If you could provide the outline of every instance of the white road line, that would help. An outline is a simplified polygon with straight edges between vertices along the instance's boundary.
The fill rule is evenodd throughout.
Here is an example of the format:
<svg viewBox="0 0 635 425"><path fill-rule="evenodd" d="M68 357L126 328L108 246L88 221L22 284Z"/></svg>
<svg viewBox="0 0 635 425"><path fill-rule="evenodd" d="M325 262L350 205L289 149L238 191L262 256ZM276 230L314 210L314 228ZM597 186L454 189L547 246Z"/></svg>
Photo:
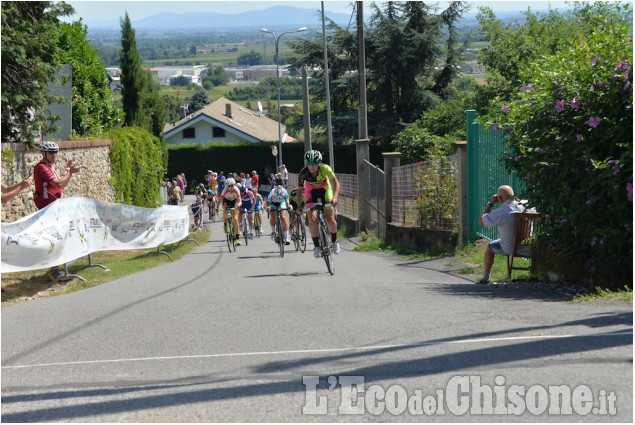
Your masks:
<svg viewBox="0 0 635 425"><path fill-rule="evenodd" d="M613 333L593 334L565 335L549 335L527 336L493 338L471 339L448 341L423 342L419 343L386 345L369 346L342 348L275 351L263 352L231 353L178 356L149 357L141 358L118 359L49 363L8 366L2 366L1 369L18 369L42 367L95 364L169 360L197 359L206 358L224 358L248 356L286 355L291 354L312 354L341 352L364 351L387 349L403 349L437 345L464 344L470 344L492 342L545 339L559 339L579 337L605 337L614 336L633 335L633 331L626 331Z"/></svg>

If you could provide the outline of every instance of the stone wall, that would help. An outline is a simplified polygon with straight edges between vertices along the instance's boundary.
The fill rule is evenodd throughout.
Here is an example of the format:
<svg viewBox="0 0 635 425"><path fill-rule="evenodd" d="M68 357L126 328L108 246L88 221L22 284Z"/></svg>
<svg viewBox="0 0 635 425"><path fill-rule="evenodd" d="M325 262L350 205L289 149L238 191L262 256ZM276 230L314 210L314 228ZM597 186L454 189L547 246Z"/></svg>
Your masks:
<svg viewBox="0 0 635 425"><path fill-rule="evenodd" d="M69 159L82 166L81 171L73 175L69 183L64 190L64 196L82 196L111 202L115 201L114 188L110 180L112 169L109 157L112 140L85 140L81 141L62 141L56 142L61 148L54 168L61 177L65 174L64 166ZM7 150L14 153L14 157L10 160L2 160L2 183L9 185L22 181L42 158L40 150L27 150L23 144L9 143L2 143L3 152ZM24 190L8 203L2 206L1 215L1 221L5 223L12 222L37 211L33 199L34 186L32 185L28 190Z"/></svg>

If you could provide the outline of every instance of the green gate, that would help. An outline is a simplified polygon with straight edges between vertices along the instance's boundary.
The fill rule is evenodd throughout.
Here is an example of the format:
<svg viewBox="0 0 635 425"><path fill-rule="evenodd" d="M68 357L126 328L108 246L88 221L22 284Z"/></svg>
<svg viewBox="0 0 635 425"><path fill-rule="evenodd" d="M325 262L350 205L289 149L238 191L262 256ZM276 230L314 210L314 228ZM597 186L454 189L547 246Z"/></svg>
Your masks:
<svg viewBox="0 0 635 425"><path fill-rule="evenodd" d="M511 150L504 142L504 134L500 132L496 133L475 122L477 117L475 110L468 110L466 112L467 120L467 240L472 243L479 236L491 240L498 238L498 231L496 227L485 227L478 224L482 211L501 185L510 185L518 196L522 195L525 187L515 174L510 175L505 169L502 158L508 155Z"/></svg>

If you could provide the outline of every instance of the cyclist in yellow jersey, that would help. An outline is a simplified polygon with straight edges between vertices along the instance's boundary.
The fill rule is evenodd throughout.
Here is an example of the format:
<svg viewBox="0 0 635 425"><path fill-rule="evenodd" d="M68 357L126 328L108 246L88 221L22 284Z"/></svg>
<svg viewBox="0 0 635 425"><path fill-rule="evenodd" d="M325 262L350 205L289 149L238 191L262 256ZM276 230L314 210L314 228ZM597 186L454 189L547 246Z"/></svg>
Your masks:
<svg viewBox="0 0 635 425"><path fill-rule="evenodd" d="M333 207L337 205L340 186L339 182L329 165L322 164L322 156L320 152L316 150L311 150L305 153L305 161L307 165L301 170L298 176L298 182L297 201L300 205L304 199L305 208L311 208L314 203L318 202L332 204L331 208L325 208L325 216L335 251L338 255L340 251L339 243L337 241L337 224ZM308 211L309 227L309 231L315 247L314 252L314 257L320 257L322 253L319 244L317 222L317 211Z"/></svg>

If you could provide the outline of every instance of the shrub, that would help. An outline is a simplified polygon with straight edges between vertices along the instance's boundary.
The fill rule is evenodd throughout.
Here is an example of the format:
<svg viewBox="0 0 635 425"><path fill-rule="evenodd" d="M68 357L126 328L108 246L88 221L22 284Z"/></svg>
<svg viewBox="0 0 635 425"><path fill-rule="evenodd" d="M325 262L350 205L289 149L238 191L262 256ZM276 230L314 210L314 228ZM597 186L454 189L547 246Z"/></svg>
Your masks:
<svg viewBox="0 0 635 425"><path fill-rule="evenodd" d="M159 189L164 168L164 150L158 138L141 128L135 127L115 128L107 133L106 137L113 139L110 156L113 172L111 179L115 190L116 202L149 208L159 206L161 202L159 196Z"/></svg>
<svg viewBox="0 0 635 425"><path fill-rule="evenodd" d="M505 159L508 170L517 172L527 183L527 195L530 201L545 217L537 241L538 249L545 252L549 267L566 265L599 282L603 281L609 286L622 287L624 282L632 286L632 182L633 178L632 159L632 38L628 21L606 16L596 16L593 23L596 29L587 39L557 55L543 57L521 73L524 83L518 90L518 97L510 102L498 101L493 114L485 119L507 134L507 142L516 152Z"/></svg>
<svg viewBox="0 0 635 425"><path fill-rule="evenodd" d="M430 229L441 230L453 229L456 224L456 213L458 209L458 185L452 165L446 157L431 155L429 160L424 163L417 163L417 168L414 174L415 196L418 221L419 227Z"/></svg>

